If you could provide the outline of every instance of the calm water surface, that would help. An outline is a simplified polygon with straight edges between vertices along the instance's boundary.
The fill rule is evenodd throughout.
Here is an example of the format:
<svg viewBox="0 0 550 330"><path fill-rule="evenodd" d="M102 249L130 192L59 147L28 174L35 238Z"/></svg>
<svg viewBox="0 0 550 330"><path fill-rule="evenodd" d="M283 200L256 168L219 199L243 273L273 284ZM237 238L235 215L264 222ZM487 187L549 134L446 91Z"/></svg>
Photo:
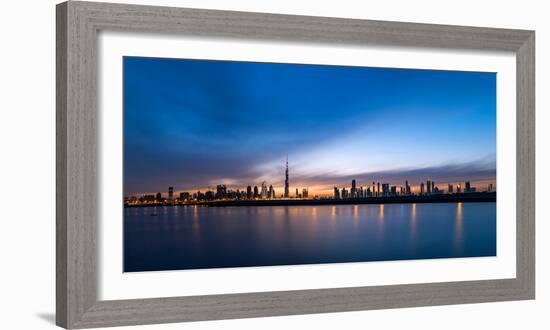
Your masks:
<svg viewBox="0 0 550 330"><path fill-rule="evenodd" d="M233 207L206 207L188 206L129 208L124 209L124 268L125 272L142 271L252 266L285 265L415 259L496 256L496 203L455 203L449 204L397 204L375 205Z"/></svg>

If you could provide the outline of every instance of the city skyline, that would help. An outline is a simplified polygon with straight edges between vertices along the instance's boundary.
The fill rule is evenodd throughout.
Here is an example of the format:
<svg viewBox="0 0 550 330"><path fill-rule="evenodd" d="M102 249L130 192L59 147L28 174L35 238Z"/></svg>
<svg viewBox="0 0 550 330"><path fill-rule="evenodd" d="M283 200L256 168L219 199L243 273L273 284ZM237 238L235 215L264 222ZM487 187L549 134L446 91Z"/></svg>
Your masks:
<svg viewBox="0 0 550 330"><path fill-rule="evenodd" d="M159 192L159 187L175 186L177 192L205 189L221 184L242 189L265 181L272 185L279 195L284 194L284 163L288 156L291 168L290 193L296 188L309 188L310 195L321 194L330 195L333 186L341 186L354 179L360 182L380 181L395 185L405 181L418 182L431 178L441 185L469 180L475 185L496 184L496 76L490 73L364 68L306 65L124 57L124 196Z"/></svg>
<svg viewBox="0 0 550 330"><path fill-rule="evenodd" d="M331 191L323 191L322 193L311 191L309 187L295 188L295 194L290 193L290 181L288 156L285 160L284 175L284 186L280 189L284 192L277 194L278 188L264 181L259 185L254 184L244 187L232 187L222 183L217 184L215 190L211 187L203 189L175 190L173 186L169 186L167 196L161 192L153 193L135 194L123 197L126 206L130 201L134 205L142 203L157 202L171 202L175 201L184 202L198 202L208 200L223 200L227 199L238 200L275 199L279 200L294 199L364 199L376 197L422 196L466 194L480 192L487 193L496 193L496 185L495 181L473 182L469 180L456 182L437 182L429 178L416 184L405 180L403 185L386 182L374 181L363 184L355 179L351 179L351 185L333 186Z"/></svg>

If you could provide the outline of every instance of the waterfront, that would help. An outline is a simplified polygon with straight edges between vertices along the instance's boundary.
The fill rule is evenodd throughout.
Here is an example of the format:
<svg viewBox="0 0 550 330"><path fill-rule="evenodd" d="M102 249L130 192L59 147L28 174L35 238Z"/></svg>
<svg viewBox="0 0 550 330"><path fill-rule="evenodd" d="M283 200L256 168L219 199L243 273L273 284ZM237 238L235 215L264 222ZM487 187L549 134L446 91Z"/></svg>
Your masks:
<svg viewBox="0 0 550 330"><path fill-rule="evenodd" d="M479 203L437 203L361 205L277 206L231 207L167 206L124 209L124 268L126 272L164 270L254 266L290 265L324 263L492 256L496 255L496 202Z"/></svg>

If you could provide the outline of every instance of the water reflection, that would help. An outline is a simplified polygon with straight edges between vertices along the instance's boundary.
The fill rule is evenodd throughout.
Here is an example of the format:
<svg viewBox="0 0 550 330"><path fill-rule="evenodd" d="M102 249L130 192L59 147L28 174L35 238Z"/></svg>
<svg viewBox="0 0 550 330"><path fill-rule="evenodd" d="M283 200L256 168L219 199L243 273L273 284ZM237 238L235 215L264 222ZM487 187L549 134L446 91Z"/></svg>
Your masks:
<svg viewBox="0 0 550 330"><path fill-rule="evenodd" d="M379 207L379 212L378 214L379 220L384 220L384 209L385 205L384 204L380 204Z"/></svg>
<svg viewBox="0 0 550 330"><path fill-rule="evenodd" d="M124 209L124 253L125 271L135 271L250 266L285 265L316 263L461 257L496 255L496 203L478 203L450 204L408 204L257 207L211 208L197 206ZM158 212L158 216L150 216Z"/></svg>
<svg viewBox="0 0 550 330"><path fill-rule="evenodd" d="M455 238L454 236L455 248L458 254L459 253L463 250L463 203L459 201L456 205L456 218L454 232L455 230Z"/></svg>
<svg viewBox="0 0 550 330"><path fill-rule="evenodd" d="M416 210L417 206L416 203L414 203L410 205L411 212L410 217L410 234L409 239L411 243L411 248L414 248L416 241L417 225L417 221Z"/></svg>

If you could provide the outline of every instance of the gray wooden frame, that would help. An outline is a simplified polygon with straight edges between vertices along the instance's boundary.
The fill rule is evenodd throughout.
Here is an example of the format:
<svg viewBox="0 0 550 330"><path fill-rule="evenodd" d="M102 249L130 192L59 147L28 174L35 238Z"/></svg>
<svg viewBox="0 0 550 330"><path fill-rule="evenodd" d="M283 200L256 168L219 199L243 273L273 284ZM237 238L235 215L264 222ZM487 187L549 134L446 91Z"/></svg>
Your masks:
<svg viewBox="0 0 550 330"><path fill-rule="evenodd" d="M56 323L64 328L80 328L283 315L482 302L534 299L535 294L535 31L360 20L145 6L84 2L68 2L57 5L57 145L56 302ZM153 33L171 33L184 35L281 40L308 43L316 42L363 45L368 44L440 48L509 51L515 52L517 61L517 278L509 279L288 291L109 301L98 301L97 247L98 195L97 159L98 155L97 80L97 33L102 30Z"/></svg>

